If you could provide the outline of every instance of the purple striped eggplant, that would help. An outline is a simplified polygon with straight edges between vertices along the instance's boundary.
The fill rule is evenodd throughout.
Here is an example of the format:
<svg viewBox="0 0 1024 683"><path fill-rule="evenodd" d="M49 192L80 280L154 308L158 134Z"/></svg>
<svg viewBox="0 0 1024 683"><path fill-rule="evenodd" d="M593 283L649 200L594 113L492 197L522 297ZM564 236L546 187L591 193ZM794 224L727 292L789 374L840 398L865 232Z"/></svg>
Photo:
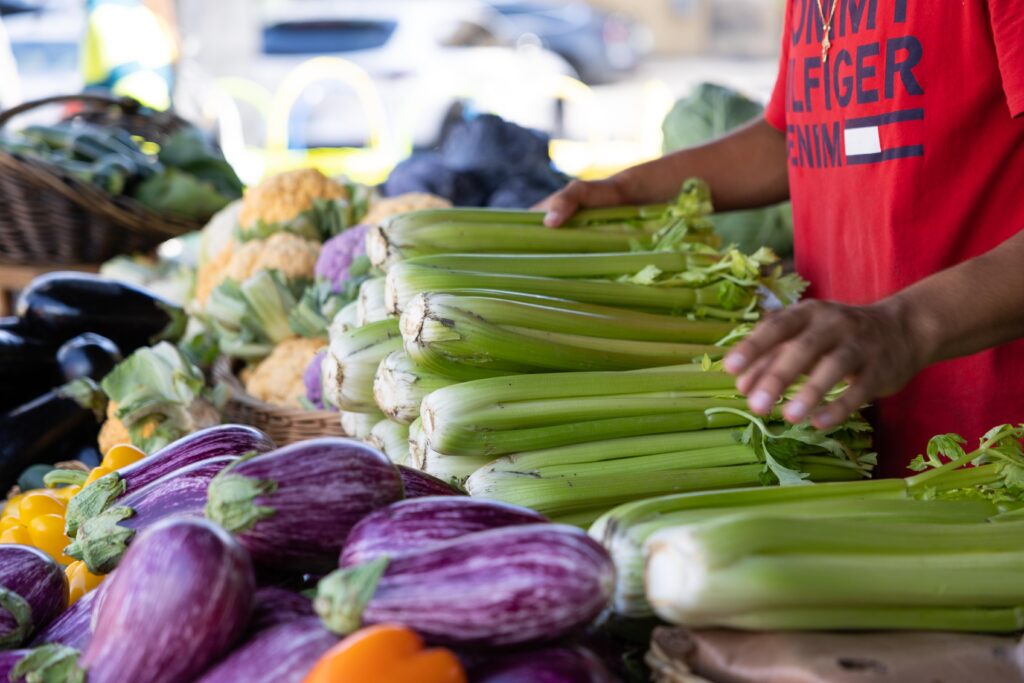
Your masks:
<svg viewBox="0 0 1024 683"><path fill-rule="evenodd" d="M58 644L84 651L92 636L91 623L92 611L105 584L101 584L98 588L86 594L56 617L46 628L38 632L31 645L37 647L47 644Z"/></svg>
<svg viewBox="0 0 1024 683"><path fill-rule="evenodd" d="M236 535L258 565L295 573L322 573L335 568L344 540L353 526L365 515L402 498L402 482L397 470L381 452L356 441L340 438L320 438L297 443L238 463L220 474L210 485L206 516Z"/></svg>
<svg viewBox="0 0 1024 683"><path fill-rule="evenodd" d="M614 565L605 550L578 528L552 523L508 527L475 533L389 559L384 556L363 565L335 571L320 582L314 606L329 628L339 634L351 633L363 625L400 622L416 631L428 641L459 646L512 646L551 641L582 629L599 615L609 603L615 578Z"/></svg>
<svg viewBox="0 0 1024 683"><path fill-rule="evenodd" d="M346 540L339 562L341 567L349 567L367 562L383 555L392 557L473 533L508 526L543 523L548 521L545 517L529 509L502 503L467 497L443 496L411 499L399 502L366 516L354 527Z"/></svg>
<svg viewBox="0 0 1024 683"><path fill-rule="evenodd" d="M253 613L249 628L250 633L265 629L276 625L305 617L315 616L311 599L297 592L273 586L258 588L255 596Z"/></svg>
<svg viewBox="0 0 1024 683"><path fill-rule="evenodd" d="M493 658L482 665L471 669L469 673L470 680L476 683L617 683L618 679L612 675L600 660L591 652L583 648L553 647L540 650L517 653Z"/></svg>
<svg viewBox="0 0 1024 683"><path fill-rule="evenodd" d="M107 574L115 569L136 533L160 520L173 516L202 517L208 488L215 476L238 459L232 455L210 459L176 471L119 500L117 504L83 523L78 531L77 537L65 551L67 555L85 561L90 571L95 574Z"/></svg>
<svg viewBox="0 0 1024 683"><path fill-rule="evenodd" d="M113 472L89 484L69 502L66 516L68 536L74 538L81 523L95 516L112 505L120 497L132 494L153 482L178 470L214 458L228 456L241 456L251 452L262 453L273 450L275 446L269 437L260 430L248 426L231 424L212 427L196 432L170 444L157 452L119 471Z"/></svg>
<svg viewBox="0 0 1024 683"><path fill-rule="evenodd" d="M0 649L18 648L37 630L44 627L67 606L67 582L63 571L57 563L42 551L23 545L0 544Z"/></svg>
<svg viewBox="0 0 1024 683"><path fill-rule="evenodd" d="M207 520L186 518L166 520L143 531L126 554L117 572L110 579L101 601L96 606L93 638L79 661L87 673L88 683L190 683L213 663L223 657L245 632L252 610L255 590L254 570L247 552L228 534Z"/></svg>
<svg viewBox="0 0 1024 683"><path fill-rule="evenodd" d="M21 677L12 677L12 673L21 660L25 658L32 651L21 649L19 650L10 650L0 651L0 681L5 683L12 680L16 682L24 679Z"/></svg>
<svg viewBox="0 0 1024 683"><path fill-rule="evenodd" d="M301 683L320 657L338 642L338 637L326 629L316 616L291 620L260 631L194 683Z"/></svg>
<svg viewBox="0 0 1024 683"><path fill-rule="evenodd" d="M403 484L405 498L415 498L429 496L461 496L466 494L455 489L441 480L433 476L419 470L401 465L397 465Z"/></svg>

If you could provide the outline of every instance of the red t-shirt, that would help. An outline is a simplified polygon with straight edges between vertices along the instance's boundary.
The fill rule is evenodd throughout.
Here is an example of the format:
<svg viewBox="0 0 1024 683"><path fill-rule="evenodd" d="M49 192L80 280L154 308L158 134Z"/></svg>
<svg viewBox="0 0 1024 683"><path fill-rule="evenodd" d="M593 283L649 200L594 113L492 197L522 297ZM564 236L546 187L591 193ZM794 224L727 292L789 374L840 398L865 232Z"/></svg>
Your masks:
<svg viewBox="0 0 1024 683"><path fill-rule="evenodd" d="M1024 5L1016 0L840 0L833 23L832 48L822 69L822 22L816 0L789 0L779 77L765 117L787 136L797 269L811 284L811 296L856 304L874 302L928 276L994 248L1024 228L1024 26ZM882 475L904 476L906 463L936 434L956 432L973 442L990 427L1004 422L1024 422L1024 341L927 368L899 395L878 401L875 419ZM821 0L826 13L833 0Z"/></svg>

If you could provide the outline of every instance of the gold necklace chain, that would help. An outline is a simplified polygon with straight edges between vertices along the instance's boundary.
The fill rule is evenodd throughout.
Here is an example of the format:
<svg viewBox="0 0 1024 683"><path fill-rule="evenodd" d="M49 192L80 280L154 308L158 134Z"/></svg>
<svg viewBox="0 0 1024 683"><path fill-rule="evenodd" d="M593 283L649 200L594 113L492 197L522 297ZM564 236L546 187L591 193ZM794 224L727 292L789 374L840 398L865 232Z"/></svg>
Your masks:
<svg viewBox="0 0 1024 683"><path fill-rule="evenodd" d="M827 17L821 0L817 0L817 4L823 25L823 39L821 44L822 50L822 64L827 64L828 54L832 44L830 36L831 33L833 20L839 4L839 0L833 0L830 12Z"/></svg>

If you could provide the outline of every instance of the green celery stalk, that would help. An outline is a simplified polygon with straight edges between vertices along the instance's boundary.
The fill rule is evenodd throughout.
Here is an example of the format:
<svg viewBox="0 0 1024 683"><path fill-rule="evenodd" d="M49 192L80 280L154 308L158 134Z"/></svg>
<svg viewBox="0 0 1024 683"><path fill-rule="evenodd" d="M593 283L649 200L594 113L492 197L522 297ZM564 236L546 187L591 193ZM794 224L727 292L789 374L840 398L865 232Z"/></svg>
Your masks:
<svg viewBox="0 0 1024 683"><path fill-rule="evenodd" d="M973 633L1017 633L1024 630L1024 605L1001 608L968 607L964 608L942 607L912 608L863 605L852 607L798 608L753 612L716 618L716 625L733 629L778 631L785 630L874 631L891 630L960 632Z"/></svg>
<svg viewBox="0 0 1024 683"><path fill-rule="evenodd" d="M721 256L715 252L681 251L655 251L577 254L481 254L449 253L418 257L407 261L413 265L445 268L454 270L566 278L603 278L633 275L648 267L653 267L664 273L679 273L695 267L704 268L716 264Z"/></svg>
<svg viewBox="0 0 1024 683"><path fill-rule="evenodd" d="M380 412L373 413L342 411L340 413L340 421L345 434L356 439L362 440L368 438L374 426L386 417Z"/></svg>
<svg viewBox="0 0 1024 683"><path fill-rule="evenodd" d="M385 320L391 316L385 304L385 280L383 276L364 280L360 286L356 302L356 311L355 326L360 327L375 322Z"/></svg>
<svg viewBox="0 0 1024 683"><path fill-rule="evenodd" d="M407 425L418 418L423 399L433 391L452 384L456 381L445 376L432 373L417 364L403 351L394 351L384 358L379 365L375 375L373 388L375 401L380 409L394 421Z"/></svg>
<svg viewBox="0 0 1024 683"><path fill-rule="evenodd" d="M408 425L402 424L389 419L385 419L378 422L374 425L366 439L367 443L387 455L390 460L397 465L409 465L411 460L409 445L409 434Z"/></svg>
<svg viewBox="0 0 1024 683"><path fill-rule="evenodd" d="M374 376L380 363L390 352L401 350L402 342L397 320L389 319L356 328L332 338L324 364L324 394L328 401L345 411L352 412L380 413L373 395Z"/></svg>

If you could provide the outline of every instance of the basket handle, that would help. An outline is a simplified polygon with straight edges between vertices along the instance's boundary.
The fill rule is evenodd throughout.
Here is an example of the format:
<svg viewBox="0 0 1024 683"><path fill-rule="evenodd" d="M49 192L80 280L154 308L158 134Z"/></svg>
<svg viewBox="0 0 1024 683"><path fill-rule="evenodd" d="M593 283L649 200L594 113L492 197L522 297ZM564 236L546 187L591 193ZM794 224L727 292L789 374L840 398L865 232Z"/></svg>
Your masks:
<svg viewBox="0 0 1024 683"><path fill-rule="evenodd" d="M53 96L23 103L0 113L0 128L4 127L11 119L25 112L48 105L75 101L106 106L115 106L121 109L126 114L136 114L142 109L142 105L136 100L130 97L115 98L102 95L79 93L81 94ZM177 125L188 125L185 121L171 112L161 112L161 115L169 116Z"/></svg>

